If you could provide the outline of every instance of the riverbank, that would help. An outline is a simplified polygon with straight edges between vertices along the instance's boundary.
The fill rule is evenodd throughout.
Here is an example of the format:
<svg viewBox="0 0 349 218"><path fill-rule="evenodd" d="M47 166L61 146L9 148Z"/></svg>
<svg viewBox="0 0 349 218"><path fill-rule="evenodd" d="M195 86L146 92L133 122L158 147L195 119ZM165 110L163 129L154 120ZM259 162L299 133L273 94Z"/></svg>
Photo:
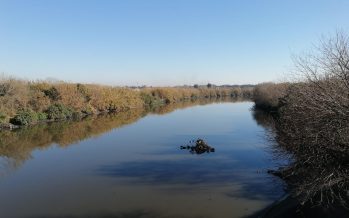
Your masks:
<svg viewBox="0 0 349 218"><path fill-rule="evenodd" d="M287 195L266 208L248 217L258 218L256 217L267 218L286 218L323 217L327 218L336 217L349 217L349 210L344 206L347 202L344 196L343 201L323 202L321 203L317 197L313 198L312 201L305 201L302 186L317 175L317 179L321 181L323 175L315 168L313 168L300 160L291 149L287 150L286 149L284 144L279 144L279 140L286 139L280 130L280 118L279 110L266 110L266 108L260 108L255 105L253 111L253 115L257 123L265 128L270 132L268 135L272 141L275 141L271 149L273 150L275 158L279 159L290 158L289 162L278 168L269 170L267 172L283 180L287 186ZM327 169L324 168L320 171L325 172L330 171L333 166L329 165ZM307 191L312 191L310 187ZM345 188L341 191L345 192ZM326 196L322 197L326 200Z"/></svg>
<svg viewBox="0 0 349 218"><path fill-rule="evenodd" d="M272 110L255 106L254 111L254 116L257 122L271 132L271 139L276 142L273 149L275 153L275 158L284 158L285 155L291 158L290 162L284 166L273 170L269 170L268 173L280 178L287 184L287 195L263 210L248 217L258 218L294 218L317 217L331 218L334 217L344 218L349 216L349 211L347 207L348 201L347 189L343 185L341 190L336 187L344 180L339 180L335 183L330 184L328 183L324 184L324 179L331 180L331 177L342 178L347 175L342 172L338 172L338 165L343 166L343 171L348 169L343 160L339 159L334 162L325 162L320 158L313 164L304 162L304 156L312 156L305 148L303 156L299 156L295 148L291 147L293 138L283 134L283 129L289 123L281 123L283 114L279 112L283 108L272 109ZM326 193L325 185L330 185L329 189L334 193ZM323 185L324 192L313 190L318 188ZM309 193L313 194L311 198L307 198ZM341 200L336 199L337 196L342 196Z"/></svg>
<svg viewBox="0 0 349 218"><path fill-rule="evenodd" d="M144 87L140 88L115 87L90 84L79 84L60 82L48 83L50 82L34 82L15 79L0 79L0 128L5 129L14 129L23 126L33 125L42 122L50 122L59 120L80 119L89 115L96 115L106 113L114 113L131 110L137 108L152 108L163 105L204 98L211 99L227 97L238 98L252 98L252 87L214 87L210 86L204 87L200 86L190 87L168 87L148 88Z"/></svg>
<svg viewBox="0 0 349 218"><path fill-rule="evenodd" d="M42 119L38 120L35 118L31 118L38 116L33 112L24 112L19 114L20 118L17 116L9 120L14 123L0 123L0 130L14 130L25 127L31 127L39 124L56 122L71 121L80 121L89 117L117 114L132 111L138 111L140 110L146 113L156 112L157 113L167 113L173 110L173 108L180 107L179 105L196 104L194 103L202 104L202 102L206 102L225 101L229 99L232 101L239 101L243 99L246 100L246 98L242 98L227 96L221 96L223 97L209 98L202 98L184 99L180 101L172 103L166 103L165 101L157 102L156 104L148 105L144 106L146 107L131 108L121 111L107 111L92 113L84 113L72 112L72 114L68 116L62 116L58 119ZM12 124L18 122L17 119L22 119L27 123L23 124L24 123ZM44 117L48 117L47 113ZM58 113L62 113L60 110Z"/></svg>
<svg viewBox="0 0 349 218"><path fill-rule="evenodd" d="M273 114L274 120L274 138L279 149L292 156L292 162L278 172L290 187L290 192L303 204L320 205L324 208L338 208L337 204L347 208L349 204L349 126L349 65L349 39L347 35L338 34L333 37L321 41L319 46L307 54L296 59L295 68L300 76L292 83L266 83L255 86L254 99L256 108Z"/></svg>
<svg viewBox="0 0 349 218"><path fill-rule="evenodd" d="M348 127L345 116L348 112L345 101L336 101L340 96L345 97L345 93L337 92L337 97L333 98L327 90L316 90L320 93L314 94L314 84L310 82L305 83L281 84L274 84L270 83L258 85L255 89L254 99L255 103L255 113L267 113L270 120L261 121L262 125L266 125L272 132L272 136L279 155L289 155L293 160L286 166L276 170L271 173L284 180L288 186L290 195L252 217L264 217L268 218L291 217L349 217L349 211L346 206L348 205L348 176L347 171L349 167L348 162ZM319 81L320 85L327 81ZM332 87L331 92L336 88Z"/></svg>

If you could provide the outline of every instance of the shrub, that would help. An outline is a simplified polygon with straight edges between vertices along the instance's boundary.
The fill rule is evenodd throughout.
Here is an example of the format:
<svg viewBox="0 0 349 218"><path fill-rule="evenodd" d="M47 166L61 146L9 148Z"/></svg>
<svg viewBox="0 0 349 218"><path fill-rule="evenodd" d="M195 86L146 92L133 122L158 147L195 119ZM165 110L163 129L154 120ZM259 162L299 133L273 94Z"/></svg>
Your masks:
<svg viewBox="0 0 349 218"><path fill-rule="evenodd" d="M194 87L171 87L151 88L133 89L90 84L74 84L62 82L46 82L42 81L30 82L22 80L9 78L0 78L0 111L6 114L6 118L12 117L16 116L19 108L26 108L37 113L47 113L47 119L63 119L70 118L71 111L78 111L87 114L95 114L101 112L116 112L125 111L133 108L154 107L166 103L174 103L186 100L206 97L211 98L230 96L232 92L232 88L224 88L212 86L209 88L197 85ZM60 106L50 106L54 103L65 105L64 107ZM42 114L40 120L44 120L46 115Z"/></svg>
<svg viewBox="0 0 349 218"><path fill-rule="evenodd" d="M144 92L143 91L140 95L146 107L147 106L151 106L155 105L159 103L159 99L158 99L149 93Z"/></svg>
<svg viewBox="0 0 349 218"><path fill-rule="evenodd" d="M50 100L51 99L47 96L41 91L33 89L31 89L30 94L30 98L28 102L28 106L34 111L39 112L41 112L48 108L48 107L51 103Z"/></svg>
<svg viewBox="0 0 349 218"><path fill-rule="evenodd" d="M37 112L37 117L38 121L42 121L47 120L48 116L47 114L43 112L39 112L38 114Z"/></svg>
<svg viewBox="0 0 349 218"><path fill-rule="evenodd" d="M88 90L86 86L82 84L78 83L77 85L77 89L79 93L83 96L86 102L89 102L91 100L91 96L88 92Z"/></svg>
<svg viewBox="0 0 349 218"><path fill-rule="evenodd" d="M240 87L236 87L238 88L234 88L231 93L231 96L234 97L240 97L242 95L242 91Z"/></svg>
<svg viewBox="0 0 349 218"><path fill-rule="evenodd" d="M79 120L83 118L84 116L84 114L80 112L75 111L75 112L72 113L72 119L75 120Z"/></svg>
<svg viewBox="0 0 349 218"><path fill-rule="evenodd" d="M292 162L280 170L280 175L289 185L291 194L298 197L302 204L309 203L325 206L342 204L348 208L349 202L349 114L349 37L340 34L326 41L310 53L297 58L295 64L299 73L304 76L300 81L289 86L280 103L276 85L263 85L256 88L255 93L255 101L259 100L259 104L270 105L278 107L278 118L276 124L276 140L280 146L292 155Z"/></svg>
<svg viewBox="0 0 349 218"><path fill-rule="evenodd" d="M286 96L286 93L289 86L289 84L285 83L276 84L274 83L263 83L256 86L253 92L253 99L257 108L259 108L272 111L278 110L281 105L281 99Z"/></svg>
<svg viewBox="0 0 349 218"><path fill-rule="evenodd" d="M52 88L43 91L45 95L49 97L51 100L56 101L61 99L60 93L58 91L55 87L50 87Z"/></svg>
<svg viewBox="0 0 349 218"><path fill-rule="evenodd" d="M47 118L51 120L58 120L71 118L73 113L73 110L69 108L62 104L57 103L52 105L46 110Z"/></svg>
<svg viewBox="0 0 349 218"><path fill-rule="evenodd" d="M10 83L1 83L0 86L0 96L4 96L8 93L10 92L11 88L11 87Z"/></svg>
<svg viewBox="0 0 349 218"><path fill-rule="evenodd" d="M57 83L59 84L55 84L55 86L58 91L60 95L59 103L63 104L67 106L68 106L76 111L81 111L88 102L88 93L89 91L85 85L80 85L65 83Z"/></svg>
<svg viewBox="0 0 349 218"><path fill-rule="evenodd" d="M7 117L4 113L0 112L0 123L1 123L5 122Z"/></svg>
<svg viewBox="0 0 349 218"><path fill-rule="evenodd" d="M103 112L118 111L123 111L127 110L131 108L139 108L145 106L140 96L140 92L127 88L117 88L105 86L93 85L87 85L90 93L90 100L89 104L94 108L99 111Z"/></svg>
<svg viewBox="0 0 349 218"><path fill-rule="evenodd" d="M88 115L95 114L97 113L96 109L91 106L91 105L88 104L82 108L81 112L84 114Z"/></svg>
<svg viewBox="0 0 349 218"><path fill-rule="evenodd" d="M17 125L29 125L36 122L38 119L38 117L36 113L30 110L22 110L17 113L17 115L10 120L11 123Z"/></svg>
<svg viewBox="0 0 349 218"><path fill-rule="evenodd" d="M2 95L0 97L0 111L10 117L14 117L17 113L20 108L29 108L28 105L28 101L30 97L29 93L29 89L28 82L11 78L0 78L0 84L3 84L4 86L2 91Z"/></svg>

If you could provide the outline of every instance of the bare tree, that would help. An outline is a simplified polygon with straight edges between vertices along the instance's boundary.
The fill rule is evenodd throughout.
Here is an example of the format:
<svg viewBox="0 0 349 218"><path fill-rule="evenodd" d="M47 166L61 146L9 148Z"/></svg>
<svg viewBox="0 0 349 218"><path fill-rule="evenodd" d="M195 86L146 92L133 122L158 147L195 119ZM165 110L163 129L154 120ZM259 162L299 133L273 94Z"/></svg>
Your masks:
<svg viewBox="0 0 349 218"><path fill-rule="evenodd" d="M295 161L291 166L283 171L283 175L292 185L295 195L301 197L303 203L310 201L329 205L335 203L348 204L349 178L349 41L348 36L343 33L338 33L332 38L322 40L319 47L310 53L295 60L296 67L304 77L303 81L290 86L286 96L282 100L282 106L280 110L279 130L278 139L279 143L293 154Z"/></svg>

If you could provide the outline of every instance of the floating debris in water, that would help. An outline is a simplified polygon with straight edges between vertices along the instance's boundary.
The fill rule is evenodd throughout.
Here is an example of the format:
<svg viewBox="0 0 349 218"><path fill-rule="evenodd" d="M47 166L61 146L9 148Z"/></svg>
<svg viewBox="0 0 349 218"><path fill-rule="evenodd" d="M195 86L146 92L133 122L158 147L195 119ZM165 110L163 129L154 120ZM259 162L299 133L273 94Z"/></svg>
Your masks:
<svg viewBox="0 0 349 218"><path fill-rule="evenodd" d="M180 146L180 149L183 150L188 150L191 152L189 153L195 154L193 153L200 154L214 152L215 152L215 149L207 144L204 140L199 138L195 141L196 140L191 140L188 145Z"/></svg>

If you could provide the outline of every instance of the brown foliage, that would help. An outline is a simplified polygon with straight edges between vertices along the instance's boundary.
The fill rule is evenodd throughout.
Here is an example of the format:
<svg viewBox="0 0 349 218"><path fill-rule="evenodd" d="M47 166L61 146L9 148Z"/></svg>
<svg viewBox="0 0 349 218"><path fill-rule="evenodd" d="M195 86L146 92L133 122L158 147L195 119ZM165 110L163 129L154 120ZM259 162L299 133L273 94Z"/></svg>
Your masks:
<svg viewBox="0 0 349 218"><path fill-rule="evenodd" d="M234 88L222 88L218 87L210 88L173 88L167 87L165 88L146 88L141 91L144 92L167 103L172 103L184 100L200 98L210 98L233 97L237 98L242 97L247 97L247 98L251 96L252 88L247 88L241 89L240 87Z"/></svg>
<svg viewBox="0 0 349 218"><path fill-rule="evenodd" d="M140 97L140 93L138 91L126 88L116 88L104 86L96 85L87 85L86 87L90 97L90 101L89 102L92 107L99 111L124 111L131 108L136 108L143 107L143 103Z"/></svg>
<svg viewBox="0 0 349 218"><path fill-rule="evenodd" d="M348 199L347 191L349 190L349 42L348 37L338 33L336 37L323 42L316 52L306 56L298 58L296 63L299 71L306 77L305 82L292 86L284 100L285 106L281 108L280 119L280 135L279 142L294 154L295 162L292 166L293 175L301 176L303 180L295 180L296 194L303 197L303 201L314 200L321 203L328 203L338 202L346 204Z"/></svg>
<svg viewBox="0 0 349 218"><path fill-rule="evenodd" d="M10 78L1 78L0 81L0 85L2 88L2 93L0 96L0 111L9 117L11 117L15 115L18 109L22 109L27 107L30 96L29 87L27 82Z"/></svg>
<svg viewBox="0 0 349 218"><path fill-rule="evenodd" d="M50 106L56 104L62 105L80 114L97 114L103 112L116 112L125 111L134 108L152 107L157 105L174 103L187 100L201 98L217 98L231 96L236 98L241 97L249 97L251 92L250 88L241 89L240 87L232 88L221 88L217 87L205 88L178 88L172 87L152 88L136 89L115 87L90 84L78 84L62 82L50 82L42 81L30 82L16 79L6 78L0 79L0 108L1 122L7 122L16 115L19 111L26 110L32 111L36 113L45 113Z"/></svg>
<svg viewBox="0 0 349 218"><path fill-rule="evenodd" d="M253 92L253 98L257 108L267 109L268 110L277 110L280 106L280 99L284 97L290 84L286 83L281 83L277 84L273 83L261 83L263 84L258 84L255 88Z"/></svg>

